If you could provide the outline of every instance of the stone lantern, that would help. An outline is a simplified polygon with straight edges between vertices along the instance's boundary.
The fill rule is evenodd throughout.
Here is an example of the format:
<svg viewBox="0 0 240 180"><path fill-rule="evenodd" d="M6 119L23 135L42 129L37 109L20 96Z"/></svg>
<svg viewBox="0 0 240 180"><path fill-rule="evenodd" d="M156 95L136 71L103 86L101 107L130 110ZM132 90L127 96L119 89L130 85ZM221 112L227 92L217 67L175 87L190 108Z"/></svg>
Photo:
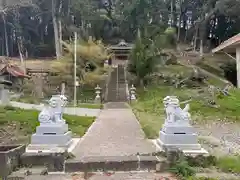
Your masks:
<svg viewBox="0 0 240 180"><path fill-rule="evenodd" d="M102 89L98 84L95 89L95 93L96 95L95 99L95 103L100 104L101 102L101 91Z"/></svg>
<svg viewBox="0 0 240 180"><path fill-rule="evenodd" d="M12 86L12 82L10 81L8 81L4 79L1 77L0 82L0 99L2 104L5 105L9 104L10 100L9 93L9 87Z"/></svg>
<svg viewBox="0 0 240 180"><path fill-rule="evenodd" d="M132 83L132 85L130 89L130 101L135 101L136 99L136 89Z"/></svg>

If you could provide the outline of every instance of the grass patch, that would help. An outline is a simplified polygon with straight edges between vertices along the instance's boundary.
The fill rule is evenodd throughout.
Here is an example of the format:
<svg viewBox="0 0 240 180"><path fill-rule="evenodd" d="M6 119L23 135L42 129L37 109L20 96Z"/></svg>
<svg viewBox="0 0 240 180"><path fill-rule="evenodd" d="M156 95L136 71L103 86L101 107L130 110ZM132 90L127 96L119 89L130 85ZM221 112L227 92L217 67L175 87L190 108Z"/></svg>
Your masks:
<svg viewBox="0 0 240 180"><path fill-rule="evenodd" d="M217 167L221 169L221 170L225 172L236 173L240 173L240 155L236 156L228 156L222 157L217 160Z"/></svg>
<svg viewBox="0 0 240 180"><path fill-rule="evenodd" d="M40 104L40 102L44 101L36 97L30 96L22 96L24 97L16 98L12 98L11 101L22 102L23 103L36 104Z"/></svg>
<svg viewBox="0 0 240 180"><path fill-rule="evenodd" d="M185 77L189 76L192 72L192 68L190 68L180 65L168 65L166 66L161 66L158 68L159 72L160 72L167 75L172 74L176 74L176 73L180 74L184 77Z"/></svg>
<svg viewBox="0 0 240 180"><path fill-rule="evenodd" d="M153 139L158 137L158 134L161 127L164 121L164 117L162 115L162 117L151 114L143 113L145 112L140 112L134 109L134 112L136 116L139 121L144 132L146 137L149 139Z"/></svg>
<svg viewBox="0 0 240 180"><path fill-rule="evenodd" d="M217 65L213 66L213 65L208 63L208 61L200 61L197 65L201 68L218 76L222 78L224 78L224 72L221 68L216 66Z"/></svg>
<svg viewBox="0 0 240 180"><path fill-rule="evenodd" d="M22 132L26 135L30 135L35 132L36 128L39 124L38 120L38 116L39 112L35 110L24 110L17 108L7 106L5 107L0 107L0 125L5 125L18 124L21 131ZM85 117L64 114L64 118L68 124L71 131L75 134L82 137L88 128L93 122L95 118L93 117Z"/></svg>
<svg viewBox="0 0 240 180"><path fill-rule="evenodd" d="M137 93L139 98L137 102L133 103L132 106L137 117L138 117L139 121L142 126L145 133L148 138L154 138L158 136L159 130L163 123L165 118L164 111L163 103L162 102L164 97L171 95L177 96L179 98L180 102L185 101L192 99L189 103L190 105L190 111L193 120L203 121L208 120L214 120L218 119L225 120L240 121L240 110L239 112L240 104L240 90L236 89L230 92L231 96L226 96L218 95L214 98L216 102L219 107L212 107L208 105L205 99L206 96L210 96L206 92L193 89L185 88L177 89L171 86L162 86L156 86L147 88L147 90L139 89Z"/></svg>

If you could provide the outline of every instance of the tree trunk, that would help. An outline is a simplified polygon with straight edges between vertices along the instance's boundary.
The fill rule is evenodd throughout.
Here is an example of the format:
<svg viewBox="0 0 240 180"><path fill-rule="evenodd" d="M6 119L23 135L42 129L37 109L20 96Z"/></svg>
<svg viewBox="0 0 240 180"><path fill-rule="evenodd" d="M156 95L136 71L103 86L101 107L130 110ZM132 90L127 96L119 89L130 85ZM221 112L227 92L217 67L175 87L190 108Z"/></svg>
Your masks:
<svg viewBox="0 0 240 180"><path fill-rule="evenodd" d="M6 21L4 11L2 14L4 29L4 34L5 44L6 56L9 57L9 49L8 38L6 26Z"/></svg>
<svg viewBox="0 0 240 180"><path fill-rule="evenodd" d="M14 53L14 38L13 37L14 31L11 27L11 36L9 44L10 44L10 55L13 55Z"/></svg>
<svg viewBox="0 0 240 180"><path fill-rule="evenodd" d="M22 42L21 37L18 37L17 40L17 44L20 58L22 70L23 68L24 72L25 74L26 72L26 68L25 68L23 56L22 51Z"/></svg>
<svg viewBox="0 0 240 180"><path fill-rule="evenodd" d="M60 19L58 20L59 30L59 46L60 54L62 57L62 23Z"/></svg>
<svg viewBox="0 0 240 180"><path fill-rule="evenodd" d="M62 22L60 16L61 18L62 4L63 3L62 0L60 2L58 14L59 14L58 21L59 35L59 46L60 54L62 57Z"/></svg>
<svg viewBox="0 0 240 180"><path fill-rule="evenodd" d="M203 56L205 43L206 43L207 31L207 26L209 21L208 20L209 19L204 20L200 25L200 56Z"/></svg>
<svg viewBox="0 0 240 180"><path fill-rule="evenodd" d="M200 39L200 55L202 58L204 51L204 46L203 39Z"/></svg>
<svg viewBox="0 0 240 180"><path fill-rule="evenodd" d="M182 14L182 0L180 0L180 12L179 16L178 29L177 42L181 41L180 40L181 32L181 28Z"/></svg>
<svg viewBox="0 0 240 180"><path fill-rule="evenodd" d="M144 80L142 79L139 80L140 87L144 87Z"/></svg>
<svg viewBox="0 0 240 180"><path fill-rule="evenodd" d="M171 17L170 26L173 27L173 15L174 17L173 12L173 1L175 0L171 0Z"/></svg>
<svg viewBox="0 0 240 180"><path fill-rule="evenodd" d="M55 46L56 52L56 56L57 60L60 60L61 55L59 43L60 39L59 41L59 29L56 15L55 11L56 13L55 9L56 7L55 0L52 0L52 18L54 33Z"/></svg>
<svg viewBox="0 0 240 180"><path fill-rule="evenodd" d="M196 28L195 32L193 45L194 49L195 52L197 47L198 33L199 29L199 25L197 25Z"/></svg>
<svg viewBox="0 0 240 180"><path fill-rule="evenodd" d="M188 34L189 26L187 25L189 25L187 21L187 16L185 15L184 14L183 19L184 33L184 43L186 43L188 39Z"/></svg>

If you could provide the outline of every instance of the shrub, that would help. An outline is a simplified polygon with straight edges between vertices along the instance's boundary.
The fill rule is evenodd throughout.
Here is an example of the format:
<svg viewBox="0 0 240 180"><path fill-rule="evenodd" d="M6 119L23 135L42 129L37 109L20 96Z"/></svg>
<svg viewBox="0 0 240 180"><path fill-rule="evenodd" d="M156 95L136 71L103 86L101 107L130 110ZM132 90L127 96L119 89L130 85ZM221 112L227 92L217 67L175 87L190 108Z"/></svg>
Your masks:
<svg viewBox="0 0 240 180"><path fill-rule="evenodd" d="M138 81L143 87L144 83L143 81L146 76L152 73L156 70L156 63L157 58L159 58L156 52L155 45L150 40L143 36L142 37L140 32L139 30L138 35L135 44L135 45L130 55L130 60L128 66L128 71L133 74L136 75Z"/></svg>
<svg viewBox="0 0 240 180"><path fill-rule="evenodd" d="M16 110L16 108L8 105L4 107L5 110L9 110L12 111Z"/></svg>
<svg viewBox="0 0 240 180"><path fill-rule="evenodd" d="M218 179L206 177L195 177L191 176L191 177L184 178L183 180L218 180Z"/></svg>
<svg viewBox="0 0 240 180"><path fill-rule="evenodd" d="M215 156L206 156L200 155L195 157L189 156L187 156L186 159L188 163L190 166L199 167L208 167L214 165L212 166L216 165L216 162L217 160Z"/></svg>
<svg viewBox="0 0 240 180"><path fill-rule="evenodd" d="M196 172L188 163L185 159L181 159L177 161L175 165L173 165L170 169L171 172L174 173L180 177L185 178L183 177L188 177L193 176L197 173Z"/></svg>
<svg viewBox="0 0 240 180"><path fill-rule="evenodd" d="M237 86L237 76L236 63L229 62L229 63L224 64L220 67L223 69L225 78L229 81L235 86Z"/></svg>
<svg viewBox="0 0 240 180"><path fill-rule="evenodd" d="M236 173L240 173L240 155L236 156L228 156L222 157L217 160L217 164L216 164L218 168L220 168L222 171L227 172Z"/></svg>

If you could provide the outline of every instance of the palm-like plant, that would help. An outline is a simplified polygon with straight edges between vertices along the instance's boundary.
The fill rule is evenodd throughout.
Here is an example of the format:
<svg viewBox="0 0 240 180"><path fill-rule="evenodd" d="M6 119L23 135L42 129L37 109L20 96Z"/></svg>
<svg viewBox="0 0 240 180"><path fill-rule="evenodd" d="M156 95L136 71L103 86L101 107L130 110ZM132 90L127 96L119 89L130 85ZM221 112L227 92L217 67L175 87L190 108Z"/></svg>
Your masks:
<svg viewBox="0 0 240 180"><path fill-rule="evenodd" d="M91 40L87 42L79 40L77 43L77 75L80 80L81 80L82 84L92 84L102 78L101 75L102 75L100 71L99 70L103 65L104 61L109 58L110 54L108 54L107 48L100 42L95 42ZM72 58L74 54L74 47L72 42L68 43L66 42L62 42L63 45L66 52L65 57L63 61L55 62L53 68L65 74L72 74L73 63Z"/></svg>

